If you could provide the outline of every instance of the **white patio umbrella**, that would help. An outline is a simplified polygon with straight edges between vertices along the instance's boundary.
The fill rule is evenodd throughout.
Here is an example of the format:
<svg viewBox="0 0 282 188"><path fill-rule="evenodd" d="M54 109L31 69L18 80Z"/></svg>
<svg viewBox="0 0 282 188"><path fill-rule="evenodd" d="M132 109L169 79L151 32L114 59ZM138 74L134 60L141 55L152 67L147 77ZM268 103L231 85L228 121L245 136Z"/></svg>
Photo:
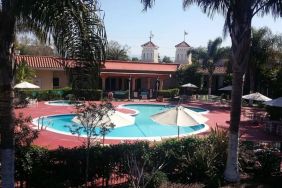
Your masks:
<svg viewBox="0 0 282 188"><path fill-rule="evenodd" d="M195 85L190 83L186 83L188 84L181 85L181 87L190 88L199 88Z"/></svg>
<svg viewBox="0 0 282 188"><path fill-rule="evenodd" d="M131 125L135 123L135 118L130 115L122 113L122 112L115 111L113 112L109 112L109 116L105 116L102 120L101 122L105 123L110 121L112 123L115 125L115 128ZM76 115L72 120L74 122L80 124L81 122Z"/></svg>
<svg viewBox="0 0 282 188"><path fill-rule="evenodd" d="M280 97L278 98L264 102L265 105L276 107L282 107L282 97Z"/></svg>
<svg viewBox="0 0 282 188"><path fill-rule="evenodd" d="M268 101L272 100L272 99L265 96L258 92L254 93L253 93L246 95L242 96L243 100L244 99L259 101Z"/></svg>
<svg viewBox="0 0 282 188"><path fill-rule="evenodd" d="M160 124L167 125L173 125L178 126L178 138L179 136L179 127L182 126L192 126L205 123L205 122L209 119L196 112L182 106L177 106L175 107L170 109L166 111L161 112L151 116L151 119L156 122Z"/></svg>
<svg viewBox="0 0 282 188"><path fill-rule="evenodd" d="M23 82L22 82L18 84L15 85L14 88L23 89L36 89L40 88L40 87L31 83L25 81Z"/></svg>
<svg viewBox="0 0 282 188"><path fill-rule="evenodd" d="M231 85L224 87L217 90L224 91L232 91L232 85Z"/></svg>

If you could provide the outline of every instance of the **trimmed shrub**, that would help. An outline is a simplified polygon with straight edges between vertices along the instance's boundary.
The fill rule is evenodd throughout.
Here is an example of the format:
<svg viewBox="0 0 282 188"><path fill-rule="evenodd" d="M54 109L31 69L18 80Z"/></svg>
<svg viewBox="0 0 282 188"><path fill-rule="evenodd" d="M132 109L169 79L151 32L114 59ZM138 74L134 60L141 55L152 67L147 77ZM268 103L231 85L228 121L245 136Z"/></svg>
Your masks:
<svg viewBox="0 0 282 188"><path fill-rule="evenodd" d="M98 90L94 89L82 89L78 91L74 91L74 95L78 98L84 98L86 100L100 100L102 97L102 90L96 89Z"/></svg>
<svg viewBox="0 0 282 188"><path fill-rule="evenodd" d="M24 98L28 97L31 98L36 98L40 101L45 100L43 101L50 100L55 100L65 98L65 96L72 93L72 92L71 88L62 88L62 89L44 90L23 90L19 91L20 95Z"/></svg>
<svg viewBox="0 0 282 188"><path fill-rule="evenodd" d="M75 94L75 97L78 98L83 98L87 100L100 100L102 95L102 90L85 89L75 92L70 88L61 88L63 89L44 90L24 90L20 91L20 95L24 98L28 97L31 98L36 98L40 101L54 100L66 98L67 95L70 94Z"/></svg>
<svg viewBox="0 0 282 188"><path fill-rule="evenodd" d="M172 98L178 95L179 93L179 89L178 88L174 88L174 89L163 90L159 90L158 92L158 96L163 96L165 98Z"/></svg>

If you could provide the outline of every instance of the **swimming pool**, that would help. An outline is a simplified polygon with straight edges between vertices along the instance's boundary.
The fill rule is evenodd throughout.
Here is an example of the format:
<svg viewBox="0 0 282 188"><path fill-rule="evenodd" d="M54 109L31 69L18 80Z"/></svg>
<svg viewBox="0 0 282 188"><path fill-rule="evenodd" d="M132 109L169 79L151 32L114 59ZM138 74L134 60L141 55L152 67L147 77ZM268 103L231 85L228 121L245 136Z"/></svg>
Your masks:
<svg viewBox="0 0 282 188"><path fill-rule="evenodd" d="M45 104L55 106L73 106L77 104L80 104L80 102L68 100L53 100L55 101L51 101L45 102Z"/></svg>
<svg viewBox="0 0 282 188"><path fill-rule="evenodd" d="M159 140L162 138L177 137L178 130L178 126L161 125L153 121L150 116L159 112L164 111L174 106L163 105L143 104L129 104L121 106L140 112L135 115L135 123L131 125L123 127L115 128L108 134L106 136L107 139L131 139L154 140ZM69 130L69 126L75 124L72 120L75 116L75 114L65 114L61 115L48 116L43 119L39 120L40 127L43 121L44 128L46 126L48 130L64 134L72 135ZM180 127L180 136L195 134L205 131L208 129L207 125L201 124L196 125L184 127ZM205 112L205 109L197 108L188 108L198 112ZM38 126L38 119L35 119L34 123ZM86 136L82 131L80 136Z"/></svg>

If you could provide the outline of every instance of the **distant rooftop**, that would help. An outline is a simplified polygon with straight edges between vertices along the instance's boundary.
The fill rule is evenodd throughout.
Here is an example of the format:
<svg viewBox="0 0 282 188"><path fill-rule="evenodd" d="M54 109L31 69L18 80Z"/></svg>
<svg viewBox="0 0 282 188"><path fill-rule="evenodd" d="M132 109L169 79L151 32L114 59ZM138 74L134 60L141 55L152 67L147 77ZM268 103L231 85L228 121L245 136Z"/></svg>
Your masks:
<svg viewBox="0 0 282 188"><path fill-rule="evenodd" d="M175 46L176 47L190 47L190 45L184 41L180 43Z"/></svg>
<svg viewBox="0 0 282 188"><path fill-rule="evenodd" d="M142 47L153 47L158 48L157 44L156 46L152 41L150 41L142 45L140 46Z"/></svg>

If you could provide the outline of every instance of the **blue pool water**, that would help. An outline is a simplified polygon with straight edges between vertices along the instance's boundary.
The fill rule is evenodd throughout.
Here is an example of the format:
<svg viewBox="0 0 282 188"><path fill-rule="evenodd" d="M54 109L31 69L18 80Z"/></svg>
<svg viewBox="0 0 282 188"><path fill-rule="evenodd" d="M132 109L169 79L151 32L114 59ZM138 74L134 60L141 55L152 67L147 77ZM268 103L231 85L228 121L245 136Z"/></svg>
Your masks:
<svg viewBox="0 0 282 188"><path fill-rule="evenodd" d="M129 105L124 105L124 107L135 110L139 112L135 117L135 124L123 127L115 128L108 133L106 137L115 138L137 138L144 139L150 137L172 137L177 136L178 128L177 126L161 125L153 121L150 116L157 113L168 109L173 106L160 105L140 104L127 104ZM67 114L64 115L49 116L43 119L43 124L45 126L59 132L66 133L70 133L69 127L75 123L71 121L75 116L75 114ZM180 127L180 134L189 134L195 131L199 131L205 127L205 125L201 124L187 127ZM189 108L198 112L202 112L207 111L200 108ZM85 135L82 131L80 135ZM39 120L41 124L42 120Z"/></svg>

